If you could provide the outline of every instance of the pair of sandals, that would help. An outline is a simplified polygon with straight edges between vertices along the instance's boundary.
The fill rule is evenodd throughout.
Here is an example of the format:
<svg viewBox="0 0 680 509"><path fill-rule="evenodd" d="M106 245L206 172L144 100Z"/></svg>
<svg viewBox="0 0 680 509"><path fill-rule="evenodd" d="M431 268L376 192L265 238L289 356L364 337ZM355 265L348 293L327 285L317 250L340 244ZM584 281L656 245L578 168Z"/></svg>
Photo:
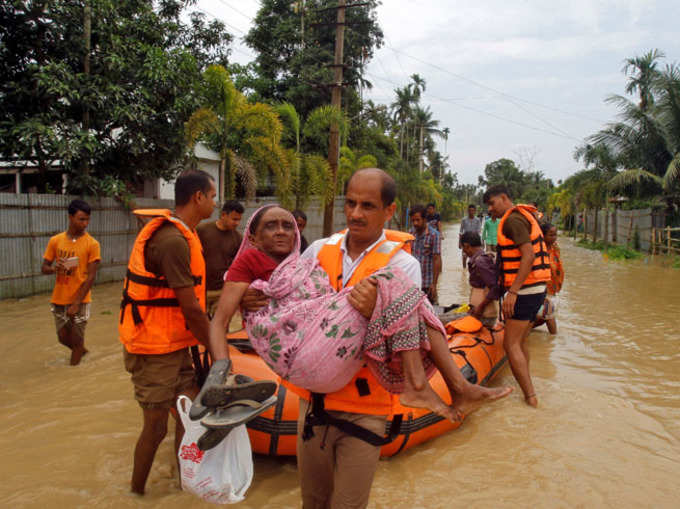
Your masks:
<svg viewBox="0 0 680 509"><path fill-rule="evenodd" d="M230 375L232 361L224 359L214 362L200 392L194 400L189 412L190 419L199 421L208 430L198 439L197 446L202 450L208 450L218 445L228 434L232 429L251 420L276 404L277 398L274 394L277 388L277 382L265 380L257 381L245 375L235 374Z"/></svg>

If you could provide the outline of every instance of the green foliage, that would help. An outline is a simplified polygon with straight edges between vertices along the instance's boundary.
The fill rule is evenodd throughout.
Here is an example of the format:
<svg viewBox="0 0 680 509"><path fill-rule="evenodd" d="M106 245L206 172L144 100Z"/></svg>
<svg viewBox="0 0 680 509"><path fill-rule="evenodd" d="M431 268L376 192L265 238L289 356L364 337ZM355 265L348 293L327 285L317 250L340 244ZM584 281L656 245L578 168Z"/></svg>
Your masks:
<svg viewBox="0 0 680 509"><path fill-rule="evenodd" d="M306 0L304 10L296 9L296 3L286 0L262 0L252 28L245 38L245 43L258 53L256 60L247 71L241 84L260 98L276 102L288 102L294 105L302 117L306 117L315 109L330 102L326 85L333 82L333 69L325 65L333 62L335 34L328 24L336 22L336 9L330 9L338 4L333 0ZM369 0L367 6L347 9L346 20L352 29L345 31L343 80L353 89L358 89L360 83L367 84L362 77L365 63L382 44L383 34L377 22L377 0Z"/></svg>
<svg viewBox="0 0 680 509"><path fill-rule="evenodd" d="M623 71L628 77L626 92L630 94L638 93L639 103L622 96L612 95L606 100L620 108L619 121L610 123L587 139L599 148L599 157L583 158L587 165L594 161L600 162L598 169L607 169L610 189L631 198L650 198L662 195L668 206L680 204L680 71L675 63L666 65L663 70L658 69L659 60L665 56L661 51L654 49L641 56L627 59ZM587 155L587 148L579 148L576 154Z"/></svg>
<svg viewBox="0 0 680 509"><path fill-rule="evenodd" d="M592 250L606 251L606 257L611 260L635 260L643 258L644 254L636 250L630 249L630 248L618 245L613 245L605 246L604 242L600 241L593 242L583 239L577 242L577 246Z"/></svg>
<svg viewBox="0 0 680 509"><path fill-rule="evenodd" d="M515 162L507 158L503 158L486 165L483 175L478 177L479 186L483 189L497 185L503 185L507 187L515 203L528 202L537 202L540 208L546 208L549 197L553 190L554 186L551 180L546 178L541 171L525 171L519 168Z"/></svg>
<svg viewBox="0 0 680 509"><path fill-rule="evenodd" d="M635 260L640 259L644 257L644 255L638 251L633 250L623 246L616 245L611 247L607 250L607 255L609 259L614 260Z"/></svg>
<svg viewBox="0 0 680 509"><path fill-rule="evenodd" d="M59 0L34 2L16 0L0 3L0 109L0 154L33 162L43 174L52 162L58 160L71 176L69 187L74 192L85 190L101 193L122 192L120 187L147 177L171 177L176 173L184 153L182 125L196 108L194 89L207 62L226 62L231 37L220 22L208 22L202 15L192 14L187 21L181 14L185 3L178 0L151 2L136 0L87 0L92 10L91 51L89 55L89 74L83 70L85 50L83 27L84 1ZM121 185L97 184L96 179L115 179Z"/></svg>
<svg viewBox="0 0 680 509"><path fill-rule="evenodd" d="M291 203L291 181L290 170L295 158L285 151L284 147L280 144L283 126L274 108L263 103L249 103L246 99L234 86L226 69L222 66L212 65L205 71L202 84L198 91L200 106L189 119L185 126L185 139L191 149L198 141L202 141L220 154L221 162L220 169L225 187L220 193L229 198L235 196L236 183L235 176L239 176L247 197L254 197L257 180L273 174L276 185L276 190L282 202L287 205Z"/></svg>

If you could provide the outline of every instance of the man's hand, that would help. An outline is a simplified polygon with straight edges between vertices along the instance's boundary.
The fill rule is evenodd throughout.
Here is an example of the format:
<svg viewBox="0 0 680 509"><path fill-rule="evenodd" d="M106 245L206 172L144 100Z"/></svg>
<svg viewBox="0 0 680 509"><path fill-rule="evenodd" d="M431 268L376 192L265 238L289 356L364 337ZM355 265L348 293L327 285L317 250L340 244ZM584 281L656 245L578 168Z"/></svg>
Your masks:
<svg viewBox="0 0 680 509"><path fill-rule="evenodd" d="M482 308L481 306L477 306L472 308L469 312L470 315L479 320L481 320L482 316Z"/></svg>
<svg viewBox="0 0 680 509"><path fill-rule="evenodd" d="M515 304L518 296L514 293L506 292L506 293L503 299L503 306L502 304L504 319L510 319L513 317Z"/></svg>
<svg viewBox="0 0 680 509"><path fill-rule="evenodd" d="M78 303L73 303L68 306L66 310L66 314L70 317L72 317L78 312L80 308L80 304Z"/></svg>
<svg viewBox="0 0 680 509"><path fill-rule="evenodd" d="M269 303L269 298L262 293L261 291L250 288L248 288L243 296L241 302L241 306L247 311L252 312L256 312L258 311Z"/></svg>
<svg viewBox="0 0 680 509"><path fill-rule="evenodd" d="M377 296L377 287L378 281L374 278L370 277L361 281L353 287L347 298L349 303L363 316L368 319L370 319L373 313L375 307Z"/></svg>
<svg viewBox="0 0 680 509"><path fill-rule="evenodd" d="M68 269L65 268L64 262L65 264L65 258L57 258L55 262L55 271L59 271L64 272Z"/></svg>

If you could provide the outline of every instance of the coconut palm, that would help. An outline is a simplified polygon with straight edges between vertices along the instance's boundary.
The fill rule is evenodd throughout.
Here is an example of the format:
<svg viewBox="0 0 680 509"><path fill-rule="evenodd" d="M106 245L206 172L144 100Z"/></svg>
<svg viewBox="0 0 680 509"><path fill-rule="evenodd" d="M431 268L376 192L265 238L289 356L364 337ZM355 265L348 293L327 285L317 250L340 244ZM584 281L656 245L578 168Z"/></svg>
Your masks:
<svg viewBox="0 0 680 509"><path fill-rule="evenodd" d="M286 193L290 187L289 168L289 161L280 144L280 139L283 128L278 116L270 106L260 103L249 104L242 94L236 90L225 68L218 65L211 65L204 73L204 83L201 92L203 106L194 112L185 125L185 134L188 147L193 148L197 142L203 141L220 154L220 179L223 184L219 190L219 195L221 202L225 197L233 197L235 190L235 175L240 176L248 197L254 196L258 173L273 172L277 181L277 190L282 193Z"/></svg>
<svg viewBox="0 0 680 509"><path fill-rule="evenodd" d="M590 137L591 141L608 146L626 169L611 179L610 184L611 189L623 189L633 187L639 192L652 192L661 189L667 192L672 191L680 177L680 73L676 65L670 65L662 72L656 72L651 84L649 97L646 101L646 109L621 96L612 96L608 100L618 105L621 110L621 121L610 124L603 130Z"/></svg>
<svg viewBox="0 0 680 509"><path fill-rule="evenodd" d="M626 59L622 72L627 75L631 76L625 89L627 93L633 94L637 91L640 97L640 101L639 106L642 111L646 111L653 103L652 88L652 84L657 72L656 70L657 60L665 57L664 53L656 49L654 49L641 56Z"/></svg>

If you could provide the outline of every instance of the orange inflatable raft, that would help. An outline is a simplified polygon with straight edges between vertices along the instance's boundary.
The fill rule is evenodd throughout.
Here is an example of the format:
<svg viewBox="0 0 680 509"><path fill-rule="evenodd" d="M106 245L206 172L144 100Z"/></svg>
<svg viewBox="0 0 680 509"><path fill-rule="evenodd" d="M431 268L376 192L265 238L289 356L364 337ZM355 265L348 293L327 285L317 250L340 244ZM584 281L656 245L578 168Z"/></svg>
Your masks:
<svg viewBox="0 0 680 509"><path fill-rule="evenodd" d="M486 384L494 377L505 361L503 346L503 330L499 329L492 332L483 327L475 332L460 332L449 325L449 349L454 360L470 383ZM299 397L279 384L277 404L247 424L253 451L264 455L295 455ZM426 410L399 406L394 413L403 415L400 433L395 440L381 447L381 456L389 457L460 426ZM244 374L256 379L278 380L277 376L254 351L248 347L247 333L243 330L227 335L234 372ZM438 372L430 379L430 384L446 403L450 403L449 393L441 376ZM391 415L387 423L386 434L392 422Z"/></svg>

